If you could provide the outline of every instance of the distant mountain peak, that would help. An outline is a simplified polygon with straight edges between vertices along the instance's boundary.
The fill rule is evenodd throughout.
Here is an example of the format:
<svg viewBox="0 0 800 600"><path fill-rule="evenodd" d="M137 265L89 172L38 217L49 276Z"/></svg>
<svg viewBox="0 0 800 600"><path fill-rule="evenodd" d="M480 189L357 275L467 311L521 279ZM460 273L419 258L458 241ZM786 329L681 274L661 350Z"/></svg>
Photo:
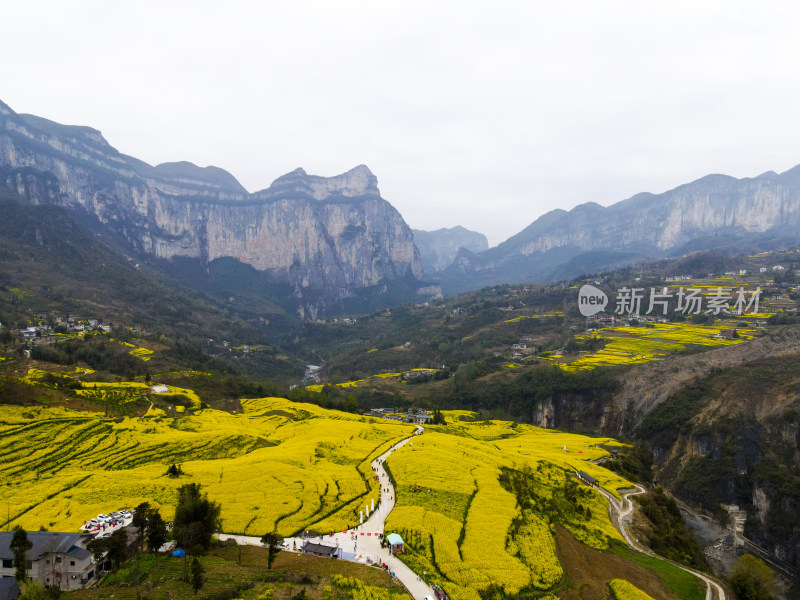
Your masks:
<svg viewBox="0 0 800 600"><path fill-rule="evenodd" d="M270 198L299 194L321 201L337 196L344 197L380 196L380 192L377 186L377 178L366 165L359 165L346 172L332 177L326 177L310 175L302 168L298 168L276 179L267 190L261 192L265 197Z"/></svg>
<svg viewBox="0 0 800 600"><path fill-rule="evenodd" d="M201 183L212 186L232 192L244 194L246 190L232 174L225 170L214 166L200 167L188 161L162 163L154 167L154 172L161 176L170 178L182 183L194 184Z"/></svg>
<svg viewBox="0 0 800 600"><path fill-rule="evenodd" d="M419 250L423 265L423 272L430 273L442 271L452 264L463 250L471 254L482 252L488 248L488 241L483 234L469 230L461 226L456 226L451 228L442 228L434 231L412 230L415 242Z"/></svg>

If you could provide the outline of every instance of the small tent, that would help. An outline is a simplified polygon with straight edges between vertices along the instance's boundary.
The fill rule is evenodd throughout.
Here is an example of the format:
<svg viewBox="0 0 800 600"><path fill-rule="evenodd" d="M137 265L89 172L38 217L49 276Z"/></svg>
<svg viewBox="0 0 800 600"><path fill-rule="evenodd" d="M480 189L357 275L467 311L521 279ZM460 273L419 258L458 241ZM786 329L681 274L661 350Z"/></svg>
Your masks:
<svg viewBox="0 0 800 600"><path fill-rule="evenodd" d="M182 549L178 549L172 552L172 556L178 558L184 558L186 554L184 550Z"/></svg>

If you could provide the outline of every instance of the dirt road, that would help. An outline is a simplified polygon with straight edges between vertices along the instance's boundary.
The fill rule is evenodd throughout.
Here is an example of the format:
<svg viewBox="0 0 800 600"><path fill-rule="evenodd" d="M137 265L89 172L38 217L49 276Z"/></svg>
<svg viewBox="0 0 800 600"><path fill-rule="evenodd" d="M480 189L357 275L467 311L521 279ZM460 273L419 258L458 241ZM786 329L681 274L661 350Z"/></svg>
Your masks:
<svg viewBox="0 0 800 600"><path fill-rule="evenodd" d="M645 554L665 560L646 547L638 543L631 535L627 528L631 525L634 506L631 497L637 495L647 493L645 488L637 484L634 489L620 490L621 501L602 488L596 488L609 500L609 514L612 522L617 528L630 547ZM669 561L674 565L696 576L704 581L707 587L706 600L726 600L726 595L722 586L704 574L679 564Z"/></svg>

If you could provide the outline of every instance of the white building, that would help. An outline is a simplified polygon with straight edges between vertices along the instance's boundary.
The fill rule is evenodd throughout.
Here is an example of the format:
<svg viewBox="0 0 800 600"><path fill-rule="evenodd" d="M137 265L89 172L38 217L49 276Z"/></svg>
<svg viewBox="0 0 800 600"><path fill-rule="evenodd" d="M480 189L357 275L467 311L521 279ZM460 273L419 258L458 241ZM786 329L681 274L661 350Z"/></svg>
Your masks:
<svg viewBox="0 0 800 600"><path fill-rule="evenodd" d="M27 575L30 579L47 587L56 586L63 591L80 589L86 586L96 575L96 567L92 554L85 548L94 535L79 533L64 533L28 531L27 536L33 547L26 553L27 565ZM0 577L14 577L13 553L10 548L14 531L0 532Z"/></svg>

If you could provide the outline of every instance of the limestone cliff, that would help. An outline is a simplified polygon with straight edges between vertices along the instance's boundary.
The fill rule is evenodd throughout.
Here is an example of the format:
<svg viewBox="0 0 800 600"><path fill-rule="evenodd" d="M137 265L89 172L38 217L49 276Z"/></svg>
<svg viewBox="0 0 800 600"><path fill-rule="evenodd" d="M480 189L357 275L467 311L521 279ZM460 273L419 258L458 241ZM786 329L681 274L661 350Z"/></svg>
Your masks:
<svg viewBox="0 0 800 600"><path fill-rule="evenodd" d="M658 195L644 193L606 207L593 203L582 204L569 211L557 210L545 214L523 230L500 245L478 254L462 250L442 278L446 291L452 292L510 281L539 281L567 279L583 273L635 263L650 258L681 255L694 250L734 249L738 251L768 243L797 243L800 229L800 165L780 174L768 172L753 178L738 179L721 175L711 175Z"/></svg>
<svg viewBox="0 0 800 600"><path fill-rule="evenodd" d="M83 209L120 234L137 249L160 258L187 257L209 262L220 257L233 257L292 285L298 298L310 290L332 301L351 296L356 290L399 279L414 280L423 274L411 231L397 211L380 196L375 176L363 165L333 178L309 176L301 168L276 180L268 189L249 194L230 173L215 167L201 168L187 162L167 163L154 167L118 152L93 128L61 125L35 116L18 114L0 102L0 165L6 174L4 183L34 203Z"/></svg>

